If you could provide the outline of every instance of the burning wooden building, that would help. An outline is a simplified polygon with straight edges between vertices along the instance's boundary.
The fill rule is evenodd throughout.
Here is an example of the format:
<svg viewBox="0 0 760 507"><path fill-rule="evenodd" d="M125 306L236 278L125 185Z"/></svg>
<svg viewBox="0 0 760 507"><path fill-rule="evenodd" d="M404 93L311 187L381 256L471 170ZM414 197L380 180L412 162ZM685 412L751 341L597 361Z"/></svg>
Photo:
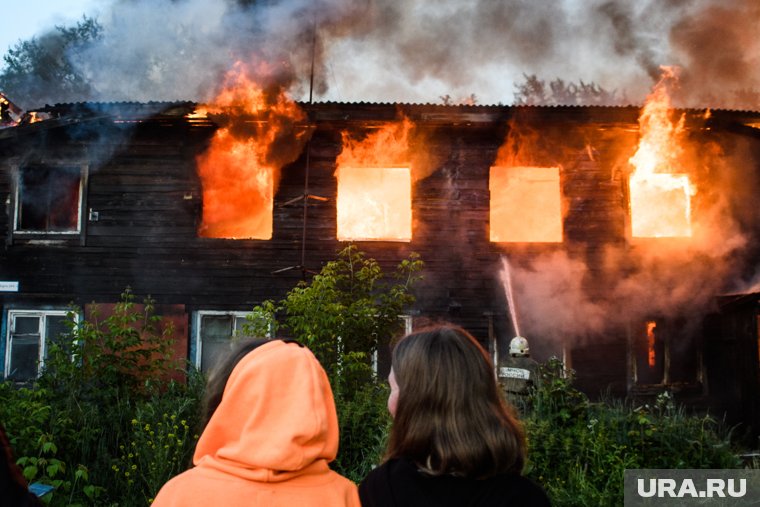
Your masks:
<svg viewBox="0 0 760 507"><path fill-rule="evenodd" d="M22 380L35 376L45 359L46 340L57 331L69 304L114 303L125 288L155 298L161 311L175 321L178 352L203 369L219 343L229 339L253 305L280 296L350 242L388 266L417 251L425 262L424 279L415 289L416 303L404 317L412 327L426 319L455 321L470 330L496 355L505 353L511 336L527 335L536 360L558 355L577 371L578 385L590 394L643 395L667 389L686 400L760 429L759 292L751 287L760 248L760 112L679 110L654 99L647 107L528 107L345 103L296 103L269 99L267 108L239 111L190 103L86 103L49 105L34 112L33 118L0 130L0 193L5 204L0 215L5 240L0 255L0 359L5 377Z"/></svg>

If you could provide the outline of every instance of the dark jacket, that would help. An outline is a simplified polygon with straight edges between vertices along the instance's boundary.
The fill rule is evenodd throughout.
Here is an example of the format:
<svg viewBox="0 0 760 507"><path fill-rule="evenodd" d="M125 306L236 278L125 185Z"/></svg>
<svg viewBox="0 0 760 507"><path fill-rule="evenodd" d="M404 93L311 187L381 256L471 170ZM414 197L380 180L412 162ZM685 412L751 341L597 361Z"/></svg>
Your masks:
<svg viewBox="0 0 760 507"><path fill-rule="evenodd" d="M431 476L420 471L411 461L404 459L393 459L372 470L360 485L359 494L363 507L493 507L550 507L550 502L543 489L525 477L514 474L503 474L480 480L458 477L450 475Z"/></svg>

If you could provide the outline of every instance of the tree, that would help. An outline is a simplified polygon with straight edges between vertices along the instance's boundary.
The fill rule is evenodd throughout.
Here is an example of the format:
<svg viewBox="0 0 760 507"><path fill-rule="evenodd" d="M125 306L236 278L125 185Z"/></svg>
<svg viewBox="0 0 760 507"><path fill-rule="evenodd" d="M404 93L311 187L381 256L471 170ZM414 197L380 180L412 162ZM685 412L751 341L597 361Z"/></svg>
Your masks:
<svg viewBox="0 0 760 507"><path fill-rule="evenodd" d="M0 73L0 88L8 98L26 109L42 106L47 102L69 102L87 100L92 91L90 83L77 69L74 63L76 56L102 35L102 27L95 19L84 16L74 27L58 26L52 32L17 43L3 58L5 65Z"/></svg>
<svg viewBox="0 0 760 507"><path fill-rule="evenodd" d="M609 91L594 82L586 83L581 80L577 84L558 78L548 83L538 77L534 74L530 75L524 74L524 81L515 84L515 105L572 105L599 106L622 105L625 100L625 96L619 97L616 90Z"/></svg>
<svg viewBox="0 0 760 507"><path fill-rule="evenodd" d="M354 246L348 246L340 252L337 260L328 262L310 282L301 282L278 303L268 302L255 308L243 329L244 335L261 336L275 328L274 318L276 314L281 316L281 323L289 335L312 350L328 372L333 390L340 424L340 453L333 467L354 481L360 481L380 461L390 421L386 408L387 390L384 380L372 374L370 356L380 345L388 344L392 336L402 331L402 323L399 317L415 301L410 289L418 279L423 263L415 253L399 263L393 276L386 276L377 261L367 257Z"/></svg>
<svg viewBox="0 0 760 507"><path fill-rule="evenodd" d="M243 331L249 335L260 336L274 325L275 314L281 314L281 324L291 336L311 349L331 375L333 382L343 385L350 381L346 375L346 369L357 368L356 363L369 366L369 357L383 343L387 344L393 334L401 329L400 315L415 301L411 291L412 286L419 278L418 273L424 265L416 253L399 263L393 276L388 278L376 260L367 257L351 244L341 251L336 260L328 262L310 282L300 282L277 304L269 301L254 309Z"/></svg>

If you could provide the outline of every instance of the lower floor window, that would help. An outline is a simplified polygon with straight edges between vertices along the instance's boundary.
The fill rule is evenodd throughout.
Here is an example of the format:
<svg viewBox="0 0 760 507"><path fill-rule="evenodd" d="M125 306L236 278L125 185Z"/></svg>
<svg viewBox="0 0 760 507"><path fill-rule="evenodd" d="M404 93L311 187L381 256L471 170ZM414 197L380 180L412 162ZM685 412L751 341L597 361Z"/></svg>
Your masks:
<svg viewBox="0 0 760 507"><path fill-rule="evenodd" d="M639 386L654 385L688 385L702 382L703 370L699 341L696 336L691 336L683 331L686 327L685 323L679 320L671 321L664 319L657 320L647 320L637 327L632 340L633 377L634 383Z"/></svg>
<svg viewBox="0 0 760 507"><path fill-rule="evenodd" d="M243 325L246 321L247 312L221 312L203 311L196 314L196 342L197 346L195 364L204 373L209 372L224 355L229 352L234 342L234 338L242 332Z"/></svg>
<svg viewBox="0 0 760 507"><path fill-rule="evenodd" d="M8 333L6 339L6 349L4 371L4 376L9 379L20 382L24 382L32 380L38 376L44 364L49 344L59 336L67 331L66 321L68 312L64 310L47 310L43 311L27 310L9 310L8 315Z"/></svg>

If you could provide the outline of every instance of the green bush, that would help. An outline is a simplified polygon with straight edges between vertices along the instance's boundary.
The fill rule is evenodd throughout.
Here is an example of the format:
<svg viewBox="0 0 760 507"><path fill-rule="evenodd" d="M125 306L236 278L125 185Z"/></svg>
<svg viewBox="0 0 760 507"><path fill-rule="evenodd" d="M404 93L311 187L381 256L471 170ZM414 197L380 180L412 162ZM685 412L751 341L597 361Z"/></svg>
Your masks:
<svg viewBox="0 0 760 507"><path fill-rule="evenodd" d="M333 465L334 469L339 473L358 483L378 464L382 461L382 457L385 450L391 419L387 409L387 401L390 390L379 382L374 382L362 385L352 398L340 398L335 401L339 415L340 436L339 453L338 458Z"/></svg>
<svg viewBox="0 0 760 507"><path fill-rule="evenodd" d="M198 402L202 388L199 382L178 383L170 379L179 366L171 358L171 330L155 315L152 300L136 306L132 293L127 289L111 315L101 319L95 310L88 319L77 322L74 310L70 314L68 332L58 337L50 346L44 369L36 383L20 389L8 382L0 383L0 418L5 426L19 462L28 480L55 485L55 490L44 498L51 505L145 505L164 481L185 467L188 455L194 446L194 435L184 431L175 440L174 461L147 448L140 449L140 459L128 462L129 467L139 480L121 480L114 467L120 470L130 458L123 452L133 444L145 446L131 421L153 426L163 423L163 413L175 414L194 428L197 420Z"/></svg>
<svg viewBox="0 0 760 507"><path fill-rule="evenodd" d="M0 382L0 415L27 480L52 484L57 488L44 499L51 505L148 505L161 486L188 466L196 443L200 400L206 379L192 370L184 383L170 380L178 367L170 358L171 339L154 313L151 300L138 307L127 290L111 316L77 323L71 314L70 330L53 344L40 379L33 385L20 388L9 382ZM623 473L626 468L735 468L741 465L730 444L729 435L713 417L688 415L666 391L650 405L634 405L620 401L593 403L573 386L573 376L558 359L541 366L538 386L520 405L530 450L525 473L545 487L556 506L595 506L622 505ZM385 275L376 262L350 246L308 283L300 283L280 303L268 302L254 309L247 333L263 335L281 326L285 333L311 347L325 365L333 385L340 426L340 450L333 468L358 483L381 460L391 422L386 407L388 387L371 372L370 355L401 330L398 316L413 300L410 290L422 265L415 255L400 263L394 277Z"/></svg>
<svg viewBox="0 0 760 507"><path fill-rule="evenodd" d="M387 346L393 336L402 331L402 322L399 317L415 301L411 291L424 264L415 253L397 265L394 273L388 276L376 262L352 245L339 252L337 259L329 262L309 282L300 282L279 303L269 301L255 308L243 330L245 334L261 336L264 331L278 328L311 349L328 372L335 398L340 426L340 451L333 468L356 481L361 480L372 467L377 464L384 449L389 421L386 405L387 393L384 379L378 379L371 368L371 358L380 346Z"/></svg>
<svg viewBox="0 0 760 507"><path fill-rule="evenodd" d="M653 405L634 406L618 401L592 403L572 386L572 371L566 371L560 361L553 359L540 368L541 379L530 398L529 409L524 418L529 447L527 474L545 487L555 506L610 506L623 504L623 473L625 469L692 468L737 468L740 464L730 445L730 434L712 417L689 415L675 405L669 392L662 393Z"/></svg>
<svg viewBox="0 0 760 507"><path fill-rule="evenodd" d="M119 452L111 467L114 483L118 485L117 489L126 492L122 498L130 498L122 504L146 505L150 504L161 486L171 478L189 468L196 443L199 437L195 430L198 424L198 400L202 389L188 390L183 386L173 382L165 392L137 405L134 414L134 418L130 422L130 430L123 444L119 444ZM201 377L194 382L202 381Z"/></svg>

